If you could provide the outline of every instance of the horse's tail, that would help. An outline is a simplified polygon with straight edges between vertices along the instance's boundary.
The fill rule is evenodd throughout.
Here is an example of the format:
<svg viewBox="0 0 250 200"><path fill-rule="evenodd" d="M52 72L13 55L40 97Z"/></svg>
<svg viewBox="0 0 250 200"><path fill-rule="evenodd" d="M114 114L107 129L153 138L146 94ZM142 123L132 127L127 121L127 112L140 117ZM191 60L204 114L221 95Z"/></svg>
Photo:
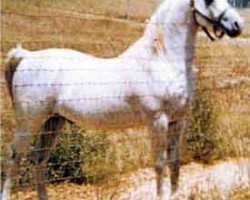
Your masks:
<svg viewBox="0 0 250 200"><path fill-rule="evenodd" d="M24 56L26 55L27 51L28 50L23 49L21 45L17 45L17 47L13 49L11 49L7 56L7 59L5 73L5 77L9 94L12 100L13 100L12 84L14 75L17 68Z"/></svg>

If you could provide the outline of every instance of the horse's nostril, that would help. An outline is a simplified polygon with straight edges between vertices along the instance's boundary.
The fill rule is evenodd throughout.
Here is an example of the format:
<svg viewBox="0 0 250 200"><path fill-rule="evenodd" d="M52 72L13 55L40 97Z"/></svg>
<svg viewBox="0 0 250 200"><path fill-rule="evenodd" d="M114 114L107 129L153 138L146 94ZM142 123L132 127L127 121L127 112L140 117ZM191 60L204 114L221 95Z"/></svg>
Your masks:
<svg viewBox="0 0 250 200"><path fill-rule="evenodd" d="M235 21L234 24L235 27L238 31L240 28L240 27L238 23L238 22Z"/></svg>

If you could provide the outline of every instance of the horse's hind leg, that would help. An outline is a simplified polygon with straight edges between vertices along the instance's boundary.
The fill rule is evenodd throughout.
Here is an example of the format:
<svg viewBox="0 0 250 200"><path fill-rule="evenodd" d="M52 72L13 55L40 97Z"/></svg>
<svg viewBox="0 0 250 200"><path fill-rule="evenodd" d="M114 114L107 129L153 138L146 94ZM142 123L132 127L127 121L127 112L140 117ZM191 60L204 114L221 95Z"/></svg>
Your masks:
<svg viewBox="0 0 250 200"><path fill-rule="evenodd" d="M20 123L17 123L16 132L14 136L14 138L9 150L9 153L6 165L7 165L6 179L4 183L3 188L2 194L0 199L3 200L8 200L10 199L12 183L14 177L18 175L18 170L21 160L22 154L23 154L27 153L29 148L30 136L29 132L25 131L27 130L27 124L22 123L18 122Z"/></svg>
<svg viewBox="0 0 250 200"><path fill-rule="evenodd" d="M172 194L175 193L178 188L179 175L180 171L180 157L179 153L180 135L184 128L184 122L182 121L177 121L175 122L171 122L169 125L169 133L167 146L168 160L169 158L168 163L170 171L170 175L171 189Z"/></svg>
<svg viewBox="0 0 250 200"><path fill-rule="evenodd" d="M48 197L44 181L44 175L46 167L47 162L48 160L53 146L55 146L57 138L58 138L59 131L62 126L65 122L65 118L56 115L51 117L47 120L43 126L34 150L33 151L31 157L35 164L35 178L37 191L39 199L40 200L46 200L49 198Z"/></svg>

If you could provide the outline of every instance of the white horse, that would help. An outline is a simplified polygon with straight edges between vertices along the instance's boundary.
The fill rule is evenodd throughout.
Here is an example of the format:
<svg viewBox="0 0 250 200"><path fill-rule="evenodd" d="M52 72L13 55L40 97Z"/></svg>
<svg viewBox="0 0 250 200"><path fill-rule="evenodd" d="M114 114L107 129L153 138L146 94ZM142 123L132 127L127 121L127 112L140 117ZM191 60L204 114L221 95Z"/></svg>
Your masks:
<svg viewBox="0 0 250 200"><path fill-rule="evenodd" d="M49 157L51 147L55 145L58 136L57 132L64 122L68 120L87 129L103 129L108 130L112 129L131 128L139 126L147 126L152 133L152 145L155 155L155 167L157 183L157 193L160 199L163 193L162 187L164 170L166 163L170 167L172 195L177 191L179 171L179 137L184 128L184 116L188 105L194 93L194 74L192 68L196 37L198 27L202 27L210 39L214 40L225 33L231 37L239 36L243 27L243 21L237 12L230 6L226 0L165 0L151 18L147 25L143 36L125 52L118 57L110 59L99 58L68 49L49 49L33 52L20 48L10 50L6 76L16 115L16 131L10 154L10 161L7 174L7 178L4 184L2 195L2 200L10 199L11 180L20 162L20 154L28 150L30 133L40 133L33 155L33 159L37 166L35 175L39 200L47 200L48 198L43 181L43 170Z"/></svg>

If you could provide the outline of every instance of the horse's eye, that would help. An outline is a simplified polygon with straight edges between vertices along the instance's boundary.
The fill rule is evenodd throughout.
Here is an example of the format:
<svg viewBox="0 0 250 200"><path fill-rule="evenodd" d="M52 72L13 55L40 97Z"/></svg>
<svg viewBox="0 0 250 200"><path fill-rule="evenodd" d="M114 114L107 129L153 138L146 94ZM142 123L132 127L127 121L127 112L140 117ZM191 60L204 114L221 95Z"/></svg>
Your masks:
<svg viewBox="0 0 250 200"><path fill-rule="evenodd" d="M222 20L224 21L228 21L230 19L227 17L223 17Z"/></svg>
<svg viewBox="0 0 250 200"><path fill-rule="evenodd" d="M209 4L212 4L214 0L205 0L206 5L209 6L211 5Z"/></svg>

